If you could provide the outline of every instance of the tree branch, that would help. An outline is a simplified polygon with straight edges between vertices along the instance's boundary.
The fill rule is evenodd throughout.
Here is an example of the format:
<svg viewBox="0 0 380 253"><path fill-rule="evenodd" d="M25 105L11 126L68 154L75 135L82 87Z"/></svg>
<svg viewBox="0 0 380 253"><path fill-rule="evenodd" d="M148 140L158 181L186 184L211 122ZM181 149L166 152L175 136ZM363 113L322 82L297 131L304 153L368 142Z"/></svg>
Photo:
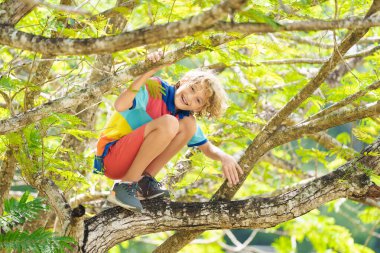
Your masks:
<svg viewBox="0 0 380 253"><path fill-rule="evenodd" d="M276 34L275 36L280 38L284 40L291 40L296 42L299 43L315 46L326 49L334 48L334 45L332 44L327 44L315 41L317 40L315 39L310 39L297 36L293 35L283 34Z"/></svg>
<svg viewBox="0 0 380 253"><path fill-rule="evenodd" d="M380 101L354 108L350 108L336 111L325 116L314 120L303 123L278 131L273 135L273 139L277 143L285 143L292 140L299 138L304 135L309 134L315 133L321 131L340 125L360 119L373 116L380 114ZM282 138L281 140L278 138Z"/></svg>
<svg viewBox="0 0 380 253"><path fill-rule="evenodd" d="M4 158L1 164L0 171L0 179L1 177L0 186L0 216L1 216L3 212L3 208L4 200L7 198L12 181L14 176L16 165L16 160L15 155L18 151L19 150L15 147L11 146L12 147L8 147L8 148L4 154Z"/></svg>
<svg viewBox="0 0 380 253"><path fill-rule="evenodd" d="M0 25L0 44L22 49L32 51L53 55L69 55L92 54L100 54L109 53L154 43L167 41L194 34L195 32L207 30L220 19L226 17L231 11L239 9L247 0L225 0L220 4L215 6L209 10L195 16L183 20L162 25L158 25L151 27L147 27L130 32L126 32L115 36L107 36L99 38L81 39L66 39L58 38L50 39L45 37L26 33L19 31L8 25Z"/></svg>
<svg viewBox="0 0 380 253"><path fill-rule="evenodd" d="M312 38L310 39L297 36L293 35L281 34L276 34L275 36L285 40L290 40L300 43L315 46L326 49L333 48L334 48L334 44L329 44L318 42L315 40L318 38ZM373 44L380 41L380 37L367 37L369 38L364 38L357 42L359 43L356 44Z"/></svg>
<svg viewBox="0 0 380 253"><path fill-rule="evenodd" d="M312 139L324 147L329 150L335 150L346 151L344 152L344 156L345 160L354 158L355 155L357 155L357 152L353 149L345 145L343 145L338 141L334 138L329 135L325 132L320 132L313 134L307 136Z"/></svg>
<svg viewBox="0 0 380 253"><path fill-rule="evenodd" d="M26 15L34 8L36 7L36 3L32 2L28 0L9 0L0 4L0 24L7 24L12 26L18 23L19 19L20 20Z"/></svg>
<svg viewBox="0 0 380 253"><path fill-rule="evenodd" d="M219 22L214 25L211 30L219 31L238 32L251 34L252 33L269 33L285 31L317 31L328 30L347 29L351 30L358 29L367 29L371 27L378 26L380 25L380 21L379 17L373 16L373 17L363 20L359 18L341 19L342 20L325 21L321 20L317 21L286 22L282 22L279 27L274 27L270 25L262 23L237 23Z"/></svg>
<svg viewBox="0 0 380 253"><path fill-rule="evenodd" d="M304 121L305 122L313 120L322 117L347 105L350 104L357 99L365 95L370 91L378 89L380 86L380 81L377 81L364 89L357 92L336 103L335 103L327 108L313 115Z"/></svg>
<svg viewBox="0 0 380 253"><path fill-rule="evenodd" d="M60 223L61 234L66 234L67 230L70 229L70 224L72 221L72 210L70 206L63 195L60 190L54 182L40 174L28 177L28 182L34 187L42 194L45 196L47 196L49 205L54 209L55 213L59 219Z"/></svg>
<svg viewBox="0 0 380 253"><path fill-rule="evenodd" d="M375 165L379 158L372 156L363 155L357 159L328 174L308 182L297 188L292 188L282 193L272 197L252 197L246 200L232 201L223 201L188 203L165 202L158 200L143 201L144 209L143 214L136 214L119 207L111 208L86 221L84 237L80 244L83 252L101 251L105 251L117 243L145 234L171 230L190 231L217 229L246 228L266 228L271 227L304 214L327 202L338 198L353 196L359 198L365 198L369 192L372 184L364 171L360 169L363 165ZM380 140L370 146L367 152L379 152ZM170 248L166 248L167 252L175 252L175 244ZM375 173L380 173L376 166L369 168ZM101 237L102 244L98 244Z"/></svg>
<svg viewBox="0 0 380 253"><path fill-rule="evenodd" d="M304 22L284 23L276 29L267 24L257 23L238 23L216 22L225 15L225 10L220 10L213 12L212 10L203 13L185 20L144 28L129 32L125 32L119 35L96 38L80 39L54 39L26 33L19 31L8 25L0 25L0 44L31 51L55 55L73 55L96 54L110 53L150 44L161 42L165 42L191 35L197 32L210 30L209 31L237 32L245 34L260 33L268 33L284 31L301 31L322 30L345 29L368 29L371 27L380 26L380 17L371 17L365 20L350 19L331 21L314 21Z"/></svg>
<svg viewBox="0 0 380 253"><path fill-rule="evenodd" d="M309 58L298 58L294 59L282 59L270 60L260 61L257 63L268 65L272 65L291 64L319 64L324 63L328 61L328 58L317 59ZM359 52L354 54L349 54L343 57L343 59L349 59L359 57L365 57L371 55L377 51L380 50L380 46L376 46ZM239 65L248 66L253 66L253 64L249 64L242 62L238 62Z"/></svg>

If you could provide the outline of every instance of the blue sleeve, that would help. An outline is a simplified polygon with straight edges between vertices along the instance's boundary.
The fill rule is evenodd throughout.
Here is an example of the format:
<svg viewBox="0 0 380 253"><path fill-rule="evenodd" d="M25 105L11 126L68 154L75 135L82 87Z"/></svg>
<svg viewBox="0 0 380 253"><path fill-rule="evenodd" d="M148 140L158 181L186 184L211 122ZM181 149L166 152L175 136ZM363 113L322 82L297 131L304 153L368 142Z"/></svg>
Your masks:
<svg viewBox="0 0 380 253"><path fill-rule="evenodd" d="M187 145L189 147L193 147L202 145L206 143L207 141L207 139L199 126L200 125L197 125L197 129L194 135L190 140Z"/></svg>

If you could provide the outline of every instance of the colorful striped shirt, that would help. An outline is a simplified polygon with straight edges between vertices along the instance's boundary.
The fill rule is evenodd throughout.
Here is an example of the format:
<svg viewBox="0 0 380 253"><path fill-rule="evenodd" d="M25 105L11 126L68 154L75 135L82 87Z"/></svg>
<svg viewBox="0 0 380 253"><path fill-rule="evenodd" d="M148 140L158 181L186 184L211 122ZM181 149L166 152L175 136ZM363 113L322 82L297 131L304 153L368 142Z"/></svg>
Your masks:
<svg viewBox="0 0 380 253"><path fill-rule="evenodd" d="M175 92L176 90L174 86L170 86L164 81L157 77L155 77L148 80L145 85L142 86L135 96L132 107L122 112L116 112L112 115L100 137L97 144L97 150L94 165L94 173L100 174L104 174L103 159L107 154L109 147L121 138L134 130L147 123L166 114L176 116L179 120L186 116L190 116L190 111L176 111L174 100ZM207 139L198 124L196 132L187 145L190 147L198 146L207 142Z"/></svg>

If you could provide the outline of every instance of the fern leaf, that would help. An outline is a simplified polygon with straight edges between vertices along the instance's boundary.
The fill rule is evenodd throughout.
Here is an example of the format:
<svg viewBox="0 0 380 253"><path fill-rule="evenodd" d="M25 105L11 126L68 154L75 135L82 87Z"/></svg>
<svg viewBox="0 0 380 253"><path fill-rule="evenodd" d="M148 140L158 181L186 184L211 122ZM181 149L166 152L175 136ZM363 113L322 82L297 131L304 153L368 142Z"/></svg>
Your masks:
<svg viewBox="0 0 380 253"><path fill-rule="evenodd" d="M35 198L34 200L27 202L29 196L29 192L25 192L19 201L13 198L4 201L4 207L5 215L0 218L0 227L5 231L10 231L13 227L24 223L28 220L33 220L37 218L40 211L44 211L49 208L42 202L44 201L40 198Z"/></svg>
<svg viewBox="0 0 380 253"><path fill-rule="evenodd" d="M72 250L75 243L73 239L69 237L65 237L57 236L53 233L49 231L44 230L43 228L40 228L35 231L31 233L17 230L13 231L9 231L4 234L0 234L0 249L13 250L17 252L39 252L43 253L48 252L65 252L65 249Z"/></svg>

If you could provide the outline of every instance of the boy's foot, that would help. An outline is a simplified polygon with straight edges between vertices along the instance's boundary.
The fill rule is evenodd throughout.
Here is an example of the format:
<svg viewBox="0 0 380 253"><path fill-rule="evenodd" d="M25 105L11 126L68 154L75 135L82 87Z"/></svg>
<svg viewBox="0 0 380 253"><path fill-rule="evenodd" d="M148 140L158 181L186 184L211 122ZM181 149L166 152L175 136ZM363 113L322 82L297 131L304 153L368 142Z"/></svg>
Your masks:
<svg viewBox="0 0 380 253"><path fill-rule="evenodd" d="M157 197L170 197L169 191L164 189L161 189L162 185L160 182L159 182L154 178L148 175L144 175L142 179L138 182L140 189L138 198L142 200L147 199L151 199Z"/></svg>
<svg viewBox="0 0 380 253"><path fill-rule="evenodd" d="M110 195L108 196L107 200L112 203L118 205L127 209L133 211L141 212L143 208L136 194L138 187L139 187L137 182L135 183L116 183L113 188Z"/></svg>

